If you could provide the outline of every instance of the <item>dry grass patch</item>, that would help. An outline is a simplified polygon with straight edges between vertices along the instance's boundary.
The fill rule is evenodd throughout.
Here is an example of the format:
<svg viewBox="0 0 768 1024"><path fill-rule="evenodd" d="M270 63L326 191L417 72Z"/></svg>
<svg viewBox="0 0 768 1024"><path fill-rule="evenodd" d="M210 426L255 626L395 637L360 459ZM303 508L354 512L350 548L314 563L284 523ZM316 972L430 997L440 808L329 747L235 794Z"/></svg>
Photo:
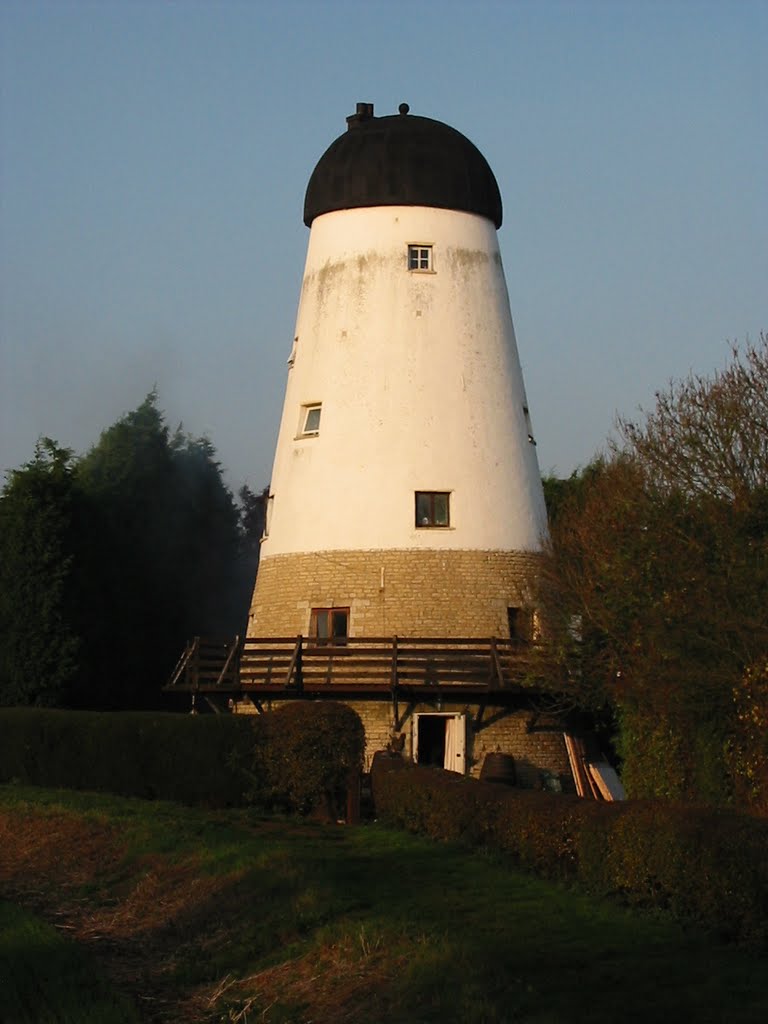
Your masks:
<svg viewBox="0 0 768 1024"><path fill-rule="evenodd" d="M227 976L209 990L198 992L187 1008L201 1019L233 1022L262 1021L266 1023L276 1021L311 1022L315 1024L358 1024L362 1020L387 1020L393 981L404 969L408 957L401 947L397 952L388 949L380 936L372 941L362 925L356 942L351 936L339 942L316 948L305 954L272 966L242 979Z"/></svg>
<svg viewBox="0 0 768 1024"><path fill-rule="evenodd" d="M87 820L64 813L31 814L10 810L0 815L0 881L7 882L21 879L29 883L61 883L76 885L87 883L114 868L124 856L124 846L116 829L105 822Z"/></svg>

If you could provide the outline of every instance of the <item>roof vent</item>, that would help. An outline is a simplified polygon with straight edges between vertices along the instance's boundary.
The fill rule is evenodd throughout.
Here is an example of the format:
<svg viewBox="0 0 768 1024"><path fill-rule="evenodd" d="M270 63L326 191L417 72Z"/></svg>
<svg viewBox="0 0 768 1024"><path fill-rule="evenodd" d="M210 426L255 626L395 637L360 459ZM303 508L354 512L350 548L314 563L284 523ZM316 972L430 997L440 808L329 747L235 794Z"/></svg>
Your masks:
<svg viewBox="0 0 768 1024"><path fill-rule="evenodd" d="M349 131L374 117L374 105L371 103L358 102L356 105L356 112L346 118Z"/></svg>

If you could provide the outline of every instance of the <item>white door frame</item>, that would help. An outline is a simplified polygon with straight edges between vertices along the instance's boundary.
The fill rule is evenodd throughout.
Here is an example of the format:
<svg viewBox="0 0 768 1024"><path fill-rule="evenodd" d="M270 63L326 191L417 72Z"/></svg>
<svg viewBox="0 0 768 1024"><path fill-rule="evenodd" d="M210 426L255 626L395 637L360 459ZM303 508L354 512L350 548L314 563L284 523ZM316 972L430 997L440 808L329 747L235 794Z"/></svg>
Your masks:
<svg viewBox="0 0 768 1024"><path fill-rule="evenodd" d="M418 763L418 726L420 717L440 717L451 721L446 721L446 730L444 768L464 775L466 771L466 714L457 712L414 712L413 717L412 748L412 758L414 763Z"/></svg>

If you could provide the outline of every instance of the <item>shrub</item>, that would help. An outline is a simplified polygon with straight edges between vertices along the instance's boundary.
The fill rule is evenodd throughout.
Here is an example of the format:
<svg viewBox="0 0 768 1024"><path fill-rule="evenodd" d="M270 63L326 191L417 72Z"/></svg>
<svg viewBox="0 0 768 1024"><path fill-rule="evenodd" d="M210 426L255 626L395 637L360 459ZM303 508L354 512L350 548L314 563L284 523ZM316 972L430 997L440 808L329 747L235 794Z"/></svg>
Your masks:
<svg viewBox="0 0 768 1024"><path fill-rule="evenodd" d="M650 704L625 701L619 712L618 752L622 760L622 781L628 793L634 798L659 798L682 802L704 803L713 806L725 806L732 802L731 773L726 762L726 748L722 737L728 730L726 711L706 714L703 707L677 707L673 711Z"/></svg>
<svg viewBox="0 0 768 1024"><path fill-rule="evenodd" d="M746 668L739 682L733 689L733 699L735 714L734 730L728 745L726 754L729 767L733 775L739 801L748 807L752 813L768 817L768 663L761 660Z"/></svg>
<svg viewBox="0 0 768 1024"><path fill-rule="evenodd" d="M656 800L603 803L573 797L503 788L436 769L395 763L395 759L376 759L371 773L376 814L388 823L443 840L447 839L503 851L524 868L553 879L574 880L593 893L616 896L632 904L667 909L682 919L691 920L728 938L761 941L768 939L768 822L738 814Z"/></svg>
<svg viewBox="0 0 768 1024"><path fill-rule="evenodd" d="M297 701L283 706L257 720L257 741L254 746L250 772L253 785L249 797L252 803L269 805L277 809L305 814L315 810L332 819L341 816L351 775L360 771L365 741L362 722L354 710L343 704L332 702L311 702Z"/></svg>

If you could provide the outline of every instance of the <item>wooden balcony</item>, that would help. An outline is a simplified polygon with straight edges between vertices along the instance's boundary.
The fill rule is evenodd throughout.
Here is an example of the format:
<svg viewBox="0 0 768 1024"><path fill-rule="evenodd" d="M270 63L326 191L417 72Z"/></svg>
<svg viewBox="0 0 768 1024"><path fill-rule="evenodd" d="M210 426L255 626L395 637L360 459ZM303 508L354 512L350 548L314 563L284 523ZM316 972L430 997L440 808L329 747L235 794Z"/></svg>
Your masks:
<svg viewBox="0 0 768 1024"><path fill-rule="evenodd" d="M349 637L342 643L323 643L300 635L295 637L238 638L226 641L196 638L188 644L165 690L236 696L391 695L415 696L423 692L466 696L521 692L528 665L528 646L508 639L478 638Z"/></svg>

